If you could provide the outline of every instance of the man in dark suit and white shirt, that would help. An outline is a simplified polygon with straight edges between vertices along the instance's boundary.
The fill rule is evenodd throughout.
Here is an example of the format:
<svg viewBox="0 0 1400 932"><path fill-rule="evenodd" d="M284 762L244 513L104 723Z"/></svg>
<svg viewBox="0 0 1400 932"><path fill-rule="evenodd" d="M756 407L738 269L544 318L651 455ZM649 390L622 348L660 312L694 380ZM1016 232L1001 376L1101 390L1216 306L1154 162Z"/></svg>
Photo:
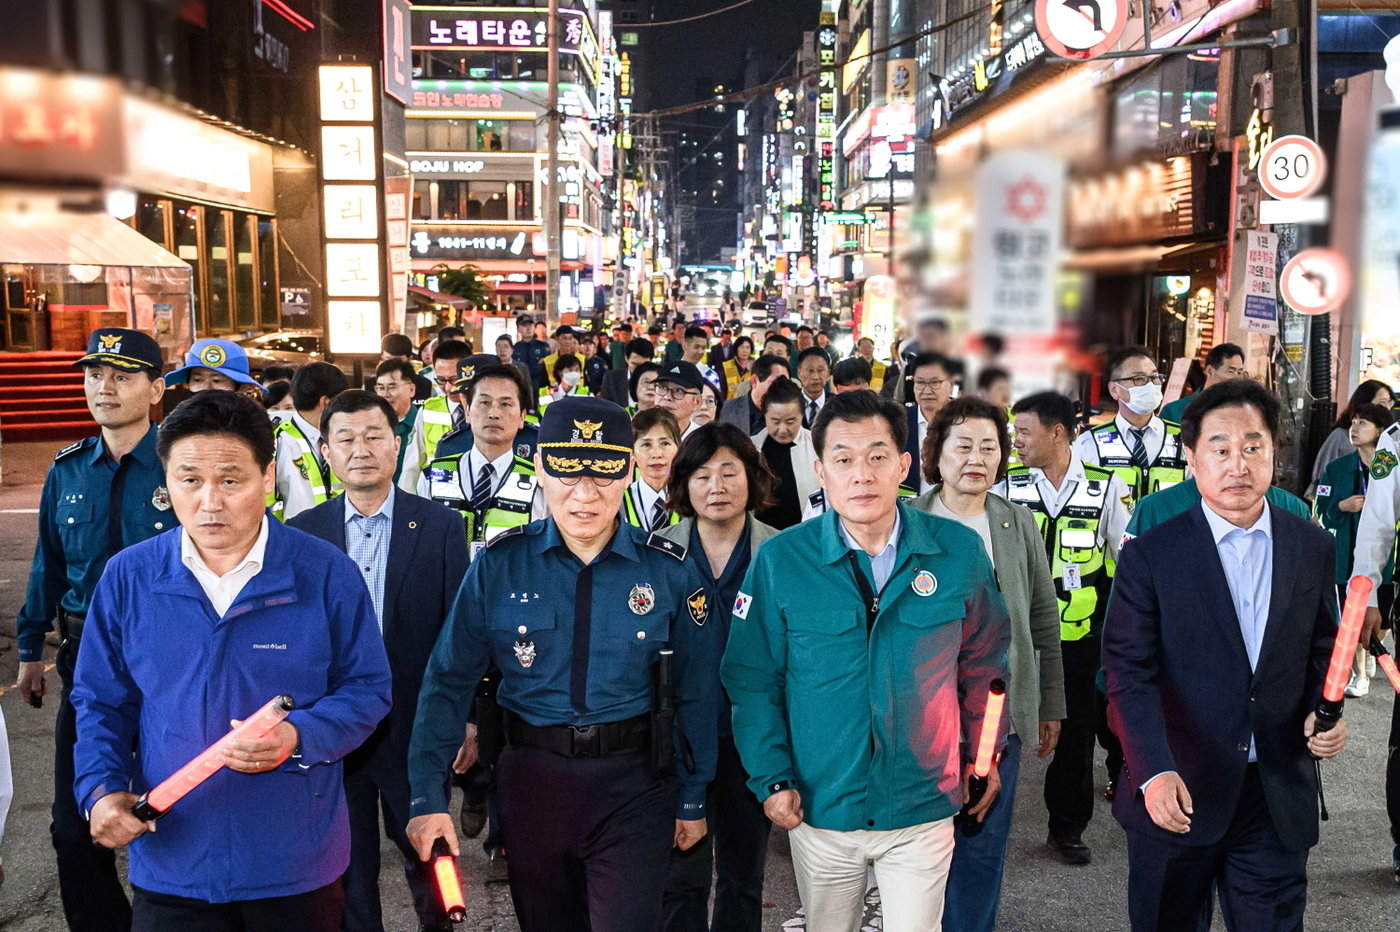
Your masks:
<svg viewBox="0 0 1400 932"><path fill-rule="evenodd" d="M345 550L362 572L379 620L392 676L392 708L371 737L345 760L344 781L351 833L351 859L345 875L344 932L383 932L378 885L380 866L379 812L382 806L385 833L403 852L406 877L422 929L452 929L438 899L429 865L419 860L405 837L410 798L406 755L424 669L469 563L464 523L454 511L393 486L399 441L393 408L381 398L359 390L341 393L326 406L321 419L321 451L344 484L345 494L296 516L287 523ZM464 742L458 764L472 749Z"/></svg>
<svg viewBox="0 0 1400 932"><path fill-rule="evenodd" d="M1130 915L1134 931L1192 929L1203 919L1214 883L1228 929L1302 930L1309 850L1318 840L1318 781L1312 755L1327 759L1340 753L1348 736L1345 719L1329 731L1314 733L1314 716L1337 629L1333 538L1320 528L1267 503L1264 497L1272 478L1280 405L1272 395L1251 380L1231 380L1200 393L1183 418L1181 434L1203 503L1133 539L1122 549L1103 637L1110 719L1124 747L1126 761L1113 809L1128 835Z"/></svg>
<svg viewBox="0 0 1400 932"><path fill-rule="evenodd" d="M602 380L602 387L598 394L622 407L626 408L636 403L630 395L629 386L630 376L639 366L652 360L654 348L650 341L644 338L636 338L627 341L625 348L626 368L618 368L606 374Z"/></svg>

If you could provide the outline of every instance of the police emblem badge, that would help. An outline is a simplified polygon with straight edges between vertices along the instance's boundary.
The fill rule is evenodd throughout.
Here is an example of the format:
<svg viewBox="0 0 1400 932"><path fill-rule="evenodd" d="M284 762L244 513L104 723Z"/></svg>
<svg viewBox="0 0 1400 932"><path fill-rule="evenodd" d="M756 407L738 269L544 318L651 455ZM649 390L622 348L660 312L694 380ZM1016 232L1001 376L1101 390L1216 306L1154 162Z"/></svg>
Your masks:
<svg viewBox="0 0 1400 932"><path fill-rule="evenodd" d="M632 587L628 597L628 607L635 615L644 615L650 612L655 604L655 596L653 588L649 585L639 584Z"/></svg>
<svg viewBox="0 0 1400 932"><path fill-rule="evenodd" d="M170 496L167 488L162 486L155 489L152 496L151 503L157 509L163 511L169 510L172 506Z"/></svg>
<svg viewBox="0 0 1400 932"><path fill-rule="evenodd" d="M707 595L704 589L698 589L687 598L687 603L691 619L699 626L703 626L708 619L708 602Z"/></svg>
<svg viewBox="0 0 1400 932"><path fill-rule="evenodd" d="M534 643L526 637L527 629L524 625L518 628L519 636L513 647L515 656L522 667L527 669L532 666L536 658L536 649Z"/></svg>

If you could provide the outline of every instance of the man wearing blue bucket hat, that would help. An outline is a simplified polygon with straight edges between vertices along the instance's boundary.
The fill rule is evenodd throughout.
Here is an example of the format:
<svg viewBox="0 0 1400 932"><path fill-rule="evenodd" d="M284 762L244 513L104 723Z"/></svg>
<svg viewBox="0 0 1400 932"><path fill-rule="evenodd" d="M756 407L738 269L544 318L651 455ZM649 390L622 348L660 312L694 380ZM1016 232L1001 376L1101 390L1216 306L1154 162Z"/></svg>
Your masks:
<svg viewBox="0 0 1400 932"><path fill-rule="evenodd" d="M209 338L195 342L185 356L185 365L164 376L167 386L187 384L190 392L194 393L210 389L233 391L241 384L257 386L258 382L250 375L248 358L244 349L236 344L223 339Z"/></svg>

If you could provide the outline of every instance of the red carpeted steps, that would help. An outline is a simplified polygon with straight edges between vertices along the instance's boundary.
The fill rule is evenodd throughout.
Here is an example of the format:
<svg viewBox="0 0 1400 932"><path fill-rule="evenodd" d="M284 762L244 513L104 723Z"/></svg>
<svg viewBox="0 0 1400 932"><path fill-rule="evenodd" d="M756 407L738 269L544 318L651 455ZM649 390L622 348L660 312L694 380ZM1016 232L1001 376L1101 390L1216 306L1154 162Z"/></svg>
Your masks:
<svg viewBox="0 0 1400 932"><path fill-rule="evenodd" d="M82 371L71 366L83 354L76 352L34 352L30 353L0 353L0 437L11 442L52 442L57 445L92 434L96 428L85 403Z"/></svg>

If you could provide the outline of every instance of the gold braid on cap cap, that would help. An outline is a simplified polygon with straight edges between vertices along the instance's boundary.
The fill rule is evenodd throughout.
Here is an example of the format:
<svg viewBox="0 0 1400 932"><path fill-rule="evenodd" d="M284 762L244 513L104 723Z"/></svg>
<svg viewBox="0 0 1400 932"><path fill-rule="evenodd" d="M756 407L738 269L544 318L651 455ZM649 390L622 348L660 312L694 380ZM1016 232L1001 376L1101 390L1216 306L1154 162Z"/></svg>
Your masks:
<svg viewBox="0 0 1400 932"><path fill-rule="evenodd" d="M629 454L633 452L631 447L601 443L584 443L573 441L556 441L552 442L537 443L537 448L561 448L565 447L577 450L607 450Z"/></svg>
<svg viewBox="0 0 1400 932"><path fill-rule="evenodd" d="M565 458L546 454L544 458L549 468L561 473L574 473L589 469L608 474L621 472L627 466L627 459L591 460L587 461L574 457Z"/></svg>

